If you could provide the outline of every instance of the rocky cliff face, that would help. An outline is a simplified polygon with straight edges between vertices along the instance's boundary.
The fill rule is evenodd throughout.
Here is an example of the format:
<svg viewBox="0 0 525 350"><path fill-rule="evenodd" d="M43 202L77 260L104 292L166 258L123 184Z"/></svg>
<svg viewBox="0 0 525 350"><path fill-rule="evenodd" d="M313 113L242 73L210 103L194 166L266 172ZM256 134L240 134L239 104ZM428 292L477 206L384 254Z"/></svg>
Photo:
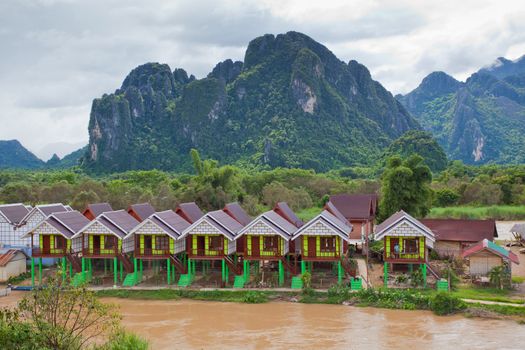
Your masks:
<svg viewBox="0 0 525 350"><path fill-rule="evenodd" d="M424 128L432 132L451 159L459 159L471 164L477 164L489 162L506 163L522 163L525 159L525 100L525 92L523 88L525 79L525 59L514 62L500 58L497 65L482 69L468 78L464 84L441 72L435 72L426 77L417 89L404 96L397 96L398 100L416 117Z"/></svg>
<svg viewBox="0 0 525 350"><path fill-rule="evenodd" d="M418 124L392 95L371 77L367 68L355 61L344 63L325 47L303 34L291 32L280 35L266 35L252 40L249 44L243 62L224 61L218 64L206 78L196 79L180 69L173 71L166 65L151 63L135 68L116 92L94 100L89 124L90 142L85 165L94 170L103 172L155 168L174 170L186 170L190 168L189 150L196 147L203 156L213 158L225 163L236 163L259 167L299 167L326 170L344 165L365 164L374 161L391 141L410 129L419 128Z"/></svg>

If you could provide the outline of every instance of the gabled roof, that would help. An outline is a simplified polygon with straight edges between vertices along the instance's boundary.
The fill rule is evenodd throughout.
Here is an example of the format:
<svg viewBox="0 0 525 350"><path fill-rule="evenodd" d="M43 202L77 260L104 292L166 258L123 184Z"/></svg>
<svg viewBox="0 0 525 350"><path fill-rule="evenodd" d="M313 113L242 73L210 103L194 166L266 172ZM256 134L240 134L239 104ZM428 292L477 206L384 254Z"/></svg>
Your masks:
<svg viewBox="0 0 525 350"><path fill-rule="evenodd" d="M69 240L71 238L90 222L84 215L77 211L70 211L66 212L54 213L48 216L45 220L38 224L35 228L28 232L24 234L21 238L28 237L40 227L45 224L52 226L57 232Z"/></svg>
<svg viewBox="0 0 525 350"><path fill-rule="evenodd" d="M377 203L378 199L376 194L341 194L339 195L334 195L330 196L329 201L349 220L356 219L364 219L369 220L375 217L377 210Z"/></svg>
<svg viewBox="0 0 525 350"><path fill-rule="evenodd" d="M94 203L92 204L88 204L86 208L83 213L85 215L88 210L92 213L95 218L104 212L114 211L109 203Z"/></svg>
<svg viewBox="0 0 525 350"><path fill-rule="evenodd" d="M514 262L515 264L519 264L519 259L517 255L512 252L486 239L481 241L465 250L462 254L462 257L465 258L484 250L492 253L499 256L504 259L510 261Z"/></svg>
<svg viewBox="0 0 525 350"><path fill-rule="evenodd" d="M215 211L209 212L194 223L184 231L180 238L184 237L192 231L194 227L198 226L201 222L205 221L211 225L215 228L222 234L227 237L230 241L234 239L243 227L243 225L234 219L223 210L219 210Z"/></svg>
<svg viewBox="0 0 525 350"><path fill-rule="evenodd" d="M260 215L252 221L239 232L236 239L240 237L244 234L248 233L251 228L260 222L262 222L272 229L277 234L284 238L284 239L289 240L298 229L295 225L290 222L277 213L275 210L271 210L264 213Z"/></svg>
<svg viewBox="0 0 525 350"><path fill-rule="evenodd" d="M151 222L165 232L166 234L175 239L178 239L185 229L187 229L191 224L182 217L171 210L164 211L155 213L141 223L132 230L130 232L127 236L129 236L137 232L144 226L148 223Z"/></svg>
<svg viewBox="0 0 525 350"><path fill-rule="evenodd" d="M392 215L379 225L376 226L376 231L374 236L376 240L380 240L398 225L404 222L407 222L413 226L423 235L429 239L431 247L435 241L435 236L433 232L419 221L407 213L402 210L397 212Z"/></svg>
<svg viewBox="0 0 525 350"><path fill-rule="evenodd" d="M21 222L25 216L31 211L22 203L16 203L14 204L8 204L0 205L0 213L10 224L15 225Z"/></svg>
<svg viewBox="0 0 525 350"><path fill-rule="evenodd" d="M352 226L347 224L339 219L328 211L324 209L320 214L315 217L300 228L299 228L293 236L292 240L294 240L303 234L307 230L312 226L319 222L324 224L333 230L335 234L339 236L343 239L348 242L349 240L349 235L352 230Z"/></svg>
<svg viewBox="0 0 525 350"><path fill-rule="evenodd" d="M7 265L17 254L23 254L26 258L30 257L21 249L16 249L10 248L8 249L0 249L0 266L3 267Z"/></svg>
<svg viewBox="0 0 525 350"><path fill-rule="evenodd" d="M494 237L498 237L498 236L495 220L473 220L451 219L421 219L421 223L432 230L437 241L453 241L474 242L478 242L484 239L492 241Z"/></svg>
<svg viewBox="0 0 525 350"><path fill-rule="evenodd" d="M324 207L324 209L328 211L333 215L335 216L341 221L348 225L350 225L349 221L347 219L335 206L332 202L327 202Z"/></svg>
<svg viewBox="0 0 525 350"><path fill-rule="evenodd" d="M122 239L133 229L140 223L134 217L124 210L119 210L117 211L106 212L101 214L94 220L90 222L79 231L73 238L74 238L84 232L90 227L98 223L104 226L111 232L118 237Z"/></svg>
<svg viewBox="0 0 525 350"><path fill-rule="evenodd" d="M64 206L63 204L59 203L56 203L52 204L36 205L32 210L28 212L22 220L21 225L25 224L28 219L36 212L40 212L44 217L50 216L49 215L54 213L71 211L72 209L68 206Z"/></svg>
<svg viewBox="0 0 525 350"><path fill-rule="evenodd" d="M141 221L146 219L150 216L155 213L155 208L149 203L139 203L141 204L136 204L130 205L128 209L128 213L134 216L136 215L136 217L135 218Z"/></svg>
<svg viewBox="0 0 525 350"><path fill-rule="evenodd" d="M225 212L244 226L248 224L252 221L252 219L237 202L232 202L234 203L230 203L226 204L223 210Z"/></svg>
<svg viewBox="0 0 525 350"><path fill-rule="evenodd" d="M181 203L177 206L175 210L177 214L183 217L191 223L195 222L196 221L201 218L204 214L200 208L199 208L195 202L189 202L185 203Z"/></svg>
<svg viewBox="0 0 525 350"><path fill-rule="evenodd" d="M291 223L298 228L299 227L300 227L305 224L304 223L295 213L288 205L286 202L277 202L273 210L275 212Z"/></svg>
<svg viewBox="0 0 525 350"><path fill-rule="evenodd" d="M525 224L521 223L522 224L514 224L512 228L511 227L510 232L519 234L523 240L524 238L525 240Z"/></svg>

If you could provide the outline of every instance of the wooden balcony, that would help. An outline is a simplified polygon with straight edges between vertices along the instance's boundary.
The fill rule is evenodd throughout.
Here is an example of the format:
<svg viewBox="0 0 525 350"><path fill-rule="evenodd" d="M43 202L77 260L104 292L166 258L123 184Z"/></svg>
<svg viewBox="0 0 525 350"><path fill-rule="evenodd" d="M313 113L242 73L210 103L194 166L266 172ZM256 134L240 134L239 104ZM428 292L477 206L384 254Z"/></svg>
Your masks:
<svg viewBox="0 0 525 350"><path fill-rule="evenodd" d="M425 262L425 258L421 258L419 254L416 252L403 252L399 253L389 252L385 252L384 257L384 261L386 262L397 263L423 263Z"/></svg>
<svg viewBox="0 0 525 350"><path fill-rule="evenodd" d="M135 248L134 255L134 257L142 259L165 259L169 258L171 254L169 249L157 249L143 248L141 253L141 248Z"/></svg>
<svg viewBox="0 0 525 350"><path fill-rule="evenodd" d="M32 248L32 257L58 258L63 257L67 255L67 249L65 248L42 249L38 248Z"/></svg>
<svg viewBox="0 0 525 350"><path fill-rule="evenodd" d="M189 249L188 252L188 257L192 259L213 260L221 260L226 256L224 253L224 249L221 248L220 250L216 250L210 249L207 250L203 249Z"/></svg>
<svg viewBox="0 0 525 350"><path fill-rule="evenodd" d="M119 253L117 247L109 249L107 247L106 249L94 248L88 249L90 248L84 248L82 251L82 255L83 257L94 258L110 258L116 257Z"/></svg>

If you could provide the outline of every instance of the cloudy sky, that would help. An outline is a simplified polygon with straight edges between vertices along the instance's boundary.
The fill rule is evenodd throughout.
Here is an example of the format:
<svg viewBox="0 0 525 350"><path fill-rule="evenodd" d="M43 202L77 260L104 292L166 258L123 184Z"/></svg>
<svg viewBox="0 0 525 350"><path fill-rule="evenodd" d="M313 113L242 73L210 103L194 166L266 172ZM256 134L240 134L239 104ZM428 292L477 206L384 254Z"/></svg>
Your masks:
<svg viewBox="0 0 525 350"><path fill-rule="evenodd" d="M500 56L515 59L525 54L525 5L524 1L448 0L433 1L415 0L324 0L320 1L292 0L83 0L0 0L0 139L17 139L39 156L47 157L50 151L63 151L88 142L87 128L91 103L94 98L117 89L128 72L136 66L149 61L167 63L173 68L180 67L199 77L204 77L217 62L229 58L242 60L247 43L252 39L266 33L281 33L291 30L300 31L323 43L342 60L356 59L370 69L374 77L394 93L405 93L415 88L424 76L435 70L443 70L461 80Z"/></svg>

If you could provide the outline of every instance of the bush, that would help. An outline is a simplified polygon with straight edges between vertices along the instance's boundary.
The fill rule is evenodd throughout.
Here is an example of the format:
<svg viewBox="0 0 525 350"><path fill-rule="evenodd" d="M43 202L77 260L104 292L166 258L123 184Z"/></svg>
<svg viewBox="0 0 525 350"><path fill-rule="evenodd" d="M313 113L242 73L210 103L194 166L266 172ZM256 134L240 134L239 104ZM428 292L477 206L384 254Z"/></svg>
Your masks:
<svg viewBox="0 0 525 350"><path fill-rule="evenodd" d="M337 285L332 285L328 290L328 299L330 303L339 304L350 299L351 299L351 289L341 284L335 284Z"/></svg>
<svg viewBox="0 0 525 350"><path fill-rule="evenodd" d="M429 308L429 299L428 295L413 290L395 289L379 289L367 288L369 289L364 289L354 294L362 305L366 305L394 309L406 309L410 310L417 309L422 309L424 310Z"/></svg>
<svg viewBox="0 0 525 350"><path fill-rule="evenodd" d="M268 301L268 300L267 296L263 293L260 292L248 291L243 298L243 302L246 303L256 304L257 303L264 303Z"/></svg>
<svg viewBox="0 0 525 350"><path fill-rule="evenodd" d="M123 330L120 330L113 335L112 335L109 341L98 349L101 350L147 350L149 347L148 341L142 338L135 334L127 332Z"/></svg>
<svg viewBox="0 0 525 350"><path fill-rule="evenodd" d="M416 288L424 285L424 279L422 271L418 268L415 268L410 274L410 282L412 287Z"/></svg>
<svg viewBox="0 0 525 350"><path fill-rule="evenodd" d="M440 292L431 297L430 302L430 309L437 315L446 315L454 313L465 309L466 305L463 301L458 298L453 296L448 293L444 292Z"/></svg>
<svg viewBox="0 0 525 350"><path fill-rule="evenodd" d="M303 284L303 294L308 295L314 294L313 293L313 289L311 286L311 281L312 277L310 272L306 271L301 275L301 279Z"/></svg>
<svg viewBox="0 0 525 350"><path fill-rule="evenodd" d="M435 192L434 204L438 207L443 207L452 206L457 204L460 197L460 194L453 190L448 188L444 188L436 191Z"/></svg>
<svg viewBox="0 0 525 350"><path fill-rule="evenodd" d="M460 281L460 279L456 273L454 269L449 267L449 268L444 269L442 278L446 279L449 284L451 290L454 289L456 289L457 286ZM450 274L450 279L449 277Z"/></svg>

